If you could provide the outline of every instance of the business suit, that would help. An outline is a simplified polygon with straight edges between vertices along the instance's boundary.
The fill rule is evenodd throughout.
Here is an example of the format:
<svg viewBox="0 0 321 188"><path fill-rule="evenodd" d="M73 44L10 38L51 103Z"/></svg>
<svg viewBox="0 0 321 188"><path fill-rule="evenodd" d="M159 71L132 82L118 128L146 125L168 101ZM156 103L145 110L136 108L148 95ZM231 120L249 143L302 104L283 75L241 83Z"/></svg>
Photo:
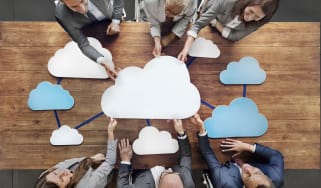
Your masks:
<svg viewBox="0 0 321 188"><path fill-rule="evenodd" d="M238 0L208 0L207 4L205 5L204 12L201 16L201 17L197 19L190 30L191 31L195 32L197 34L204 27L210 23L213 19L217 19L226 29L227 30L229 30L229 33L226 37L222 32L222 36L228 39L229 40L236 41L241 39L258 29L261 25L250 25L246 26L243 22L234 28L227 27L226 25L234 19L234 17L231 17L232 11L235 5Z"/></svg>
<svg viewBox="0 0 321 188"><path fill-rule="evenodd" d="M210 146L207 135L203 136L198 136L200 152L205 160L207 162L210 174L210 178L215 188L243 188L243 183L239 169L236 165L229 161L224 164L220 164ZM282 187L283 183L283 174L284 164L283 157L281 153L268 147L256 143L256 148L254 153L253 153L249 162L248 163L253 166L260 169L263 173L271 179L273 183L277 188Z"/></svg>
<svg viewBox="0 0 321 188"><path fill-rule="evenodd" d="M134 171L133 175L133 184L129 184L129 177L132 170L131 165L125 164L121 164L119 168L118 179L118 188L155 188L155 181L153 177L152 173L150 169L141 171ZM178 139L179 147L179 151L180 155L179 164L172 167L171 167L174 172L178 172L181 179L185 188L195 188L194 182L193 182L191 174L191 151L190 144L188 138L184 138L186 139Z"/></svg>
<svg viewBox="0 0 321 188"><path fill-rule="evenodd" d="M55 16L57 21L78 45L81 50L86 56L95 61L100 57L104 56L95 49L95 48L90 45L88 40L86 36L82 33L81 28L89 24L96 22L98 20L93 20L86 16L77 12L71 10L60 0L56 7ZM103 19L112 19L121 20L122 13L123 9L123 0L90 0L99 10L103 14L105 18Z"/></svg>
<svg viewBox="0 0 321 188"><path fill-rule="evenodd" d="M165 4L166 0L143 0L143 8L147 17L148 22L150 22L150 26L151 36L154 37L161 37L161 23L165 22L166 21L165 10ZM194 16L196 12L197 5L197 1L195 0L188 0L188 3L185 9L178 15L173 18L174 25L171 30L176 36L180 38L185 32L189 24Z"/></svg>

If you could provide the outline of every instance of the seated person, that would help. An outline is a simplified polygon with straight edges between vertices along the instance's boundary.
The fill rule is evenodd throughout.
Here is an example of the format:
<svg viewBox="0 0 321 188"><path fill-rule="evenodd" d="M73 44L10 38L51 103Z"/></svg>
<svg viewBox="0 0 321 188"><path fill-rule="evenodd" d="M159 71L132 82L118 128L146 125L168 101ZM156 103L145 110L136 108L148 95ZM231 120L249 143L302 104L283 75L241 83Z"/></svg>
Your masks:
<svg viewBox="0 0 321 188"><path fill-rule="evenodd" d="M187 32L188 36L183 49L178 56L178 59L182 61L186 61L186 57L194 41L201 29L209 24L221 33L222 37L232 41L237 41L243 38L251 33L255 31L266 23L270 21L272 17L278 8L279 0L208 0L203 6L203 12L200 13L200 17L193 24L190 30Z"/></svg>
<svg viewBox="0 0 321 188"><path fill-rule="evenodd" d="M108 76L114 80L117 74L114 70L114 64L100 53L92 46L90 45L88 40L86 36L82 33L81 28L89 24L108 19L113 21L108 26L106 32L107 35L114 35L120 33L120 28L119 26L123 11L123 0L60 0L57 5L55 15L57 21L78 45L80 49L87 57L100 64L104 66L107 71Z"/></svg>
<svg viewBox="0 0 321 188"><path fill-rule="evenodd" d="M48 169L41 174L35 185L35 188L65 188L69 187L82 188L103 188L111 181L111 177L109 175L112 171L114 167L116 160L117 140L114 139L114 130L116 126L117 122L115 119L110 119L108 127L108 139L106 157L100 153L90 157L86 157L74 158L63 161Z"/></svg>
<svg viewBox="0 0 321 188"><path fill-rule="evenodd" d="M197 6L197 0L143 0L140 4L140 6L144 11L140 19L143 20L147 20L150 24L151 35L154 40L154 48L152 52L154 56L160 56L162 52L162 48L168 46L173 40L177 38L181 38L185 32L196 12Z"/></svg>
<svg viewBox="0 0 321 188"><path fill-rule="evenodd" d="M199 129L198 136L200 152L208 165L211 180L215 188L229 187L234 188L243 188L244 186L247 188L275 188L273 187L279 188L283 186L283 177L284 163L282 154L278 151L256 143L254 145L231 139L223 140L220 146L223 148L222 152L229 152L231 151L236 152L233 156L234 161L229 161L224 164L220 164L210 146L205 128L203 122L198 114L195 114L192 119L193 124ZM249 161L244 161L238 157L242 152L247 152L251 153L250 156Z"/></svg>
<svg viewBox="0 0 321 188"><path fill-rule="evenodd" d="M118 177L118 188L156 188L169 188L173 187L178 188L195 188L191 173L191 150L189 141L185 132L183 128L181 120L173 120L174 126L176 131L178 135L179 151L180 155L179 164L167 169L162 166L156 166L150 169L144 170L134 170L132 176L133 182L130 182L132 169L131 167L132 151L131 145L130 145L128 140L122 139L119 144L121 163L119 168Z"/></svg>

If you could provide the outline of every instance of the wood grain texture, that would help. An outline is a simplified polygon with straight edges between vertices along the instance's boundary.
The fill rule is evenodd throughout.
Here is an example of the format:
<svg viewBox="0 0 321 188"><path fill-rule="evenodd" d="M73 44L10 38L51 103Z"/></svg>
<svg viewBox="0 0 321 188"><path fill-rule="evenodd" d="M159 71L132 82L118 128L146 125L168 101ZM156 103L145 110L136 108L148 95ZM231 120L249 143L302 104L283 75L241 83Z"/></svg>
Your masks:
<svg viewBox="0 0 321 188"><path fill-rule="evenodd" d="M224 40L209 27L203 29L200 35L215 42L221 50L221 56L216 59L199 58L189 67L191 80L199 88L202 99L215 106L222 105L227 105L234 99L242 96L243 86L234 85L226 86L220 83L219 74L230 61L238 61L245 56L253 56L259 61L261 67L267 72L267 80L261 85L253 85L247 86L247 97L251 98L258 106L259 111L266 116L270 125L267 134L257 138L242 138L241 140L252 143L258 142L279 150L284 154L285 169L320 169L320 163L320 23L285 23L280 22L267 24L257 31L240 41L235 43ZM39 82L46 81L55 83L56 79L49 74L47 68L48 61L58 49L62 48L71 39L56 22L0 22L0 124L0 169L12 168L17 169L42 169L47 168L66 158L92 155L98 152L106 152L107 122L106 117L101 117L78 129L84 137L84 142L81 146L54 147L50 145L49 140L52 131L58 127L52 111L31 111L27 106L29 92L36 87ZM108 38L104 34L107 24L101 23L84 29L85 33L100 40L103 46L112 52L114 60L118 67L136 66L143 67L152 57L153 41L150 36L148 23L122 23L120 36ZM65 79L61 83L64 88L68 90L75 99L75 105L71 110L58 112L61 122L73 127L102 111L100 107L101 94L114 83L109 80L79 79ZM134 156L133 160L134 168L148 168L154 165L171 165L176 164L178 154L171 155ZM133 141L137 136L140 129L147 125L145 120L119 120L115 133L118 139L126 137ZM196 130L187 119L183 122L189 136L193 153L193 168L205 168L206 166L198 151ZM184 45L185 36L181 39L176 41L164 50L166 54L176 56ZM221 163L229 159L230 155L222 154L219 150L219 144L222 139L211 139L211 144ZM174 129L164 121L158 120L152 120L152 125L161 130L167 130L175 137ZM211 109L202 105L200 111L201 117L205 119L211 115Z"/></svg>

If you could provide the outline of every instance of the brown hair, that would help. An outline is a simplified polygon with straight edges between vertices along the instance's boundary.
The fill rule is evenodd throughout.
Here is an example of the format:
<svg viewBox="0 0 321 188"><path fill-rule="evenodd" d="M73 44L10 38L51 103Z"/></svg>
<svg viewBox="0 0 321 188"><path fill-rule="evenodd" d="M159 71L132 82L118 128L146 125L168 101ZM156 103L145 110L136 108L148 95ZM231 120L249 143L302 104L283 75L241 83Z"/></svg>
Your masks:
<svg viewBox="0 0 321 188"><path fill-rule="evenodd" d="M100 165L104 160L100 161L94 161L94 160L90 158L86 158L81 161L76 169L73 174L73 177L70 182L67 186L66 188L72 188L76 186L77 184L86 173L90 167L94 169L98 168ZM46 181L46 176L53 171L57 169L55 168L50 168L44 173L40 176L35 184L34 188L59 188L56 184L49 182Z"/></svg>
<svg viewBox="0 0 321 188"><path fill-rule="evenodd" d="M233 9L232 12L231 17L233 17L233 18L238 15L239 15L239 19L247 26L252 25L256 25L260 26L263 25L271 20L272 17L278 8L279 4L279 0L238 0L235 4ZM265 14L264 18L258 21L254 21L248 22L244 21L244 16L243 18L244 11L247 6L253 6L255 5L259 5L261 6L263 11Z"/></svg>

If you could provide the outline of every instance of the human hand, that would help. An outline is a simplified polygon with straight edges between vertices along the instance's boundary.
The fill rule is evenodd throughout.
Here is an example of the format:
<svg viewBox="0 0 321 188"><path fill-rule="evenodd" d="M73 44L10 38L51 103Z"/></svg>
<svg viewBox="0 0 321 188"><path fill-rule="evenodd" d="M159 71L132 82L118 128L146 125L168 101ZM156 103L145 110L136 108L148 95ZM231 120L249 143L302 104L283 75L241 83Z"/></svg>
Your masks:
<svg viewBox="0 0 321 188"><path fill-rule="evenodd" d="M198 128L199 132L200 135L201 133L201 135L205 133L206 131L205 129L203 120L201 119L199 114L197 113L193 115L190 120L191 120L192 123Z"/></svg>
<svg viewBox="0 0 321 188"><path fill-rule="evenodd" d="M110 120L108 126L108 133L113 133L115 128L117 124L117 123L116 119L110 118Z"/></svg>
<svg viewBox="0 0 321 188"><path fill-rule="evenodd" d="M251 152L253 151L253 148L254 146L250 144L242 142L242 141L231 139L226 139L221 142L220 146L222 149L223 147L222 152L227 152L231 151L236 152L236 153L232 155L232 158L234 158L241 154L241 153L246 151Z"/></svg>
<svg viewBox="0 0 321 188"><path fill-rule="evenodd" d="M98 153L90 157L94 162L96 162L100 161L105 160L105 158L104 154L100 153Z"/></svg>
<svg viewBox="0 0 321 188"><path fill-rule="evenodd" d="M179 54L177 58L179 61L186 63L187 59L188 51L184 48Z"/></svg>
<svg viewBox="0 0 321 188"><path fill-rule="evenodd" d="M184 133L184 129L182 125L182 120L178 119L172 119L174 120L170 120L173 122L174 126L174 127L176 131L179 135L183 135Z"/></svg>
<svg viewBox="0 0 321 188"><path fill-rule="evenodd" d="M123 161L130 162L132 158L133 153L131 145L129 144L129 140L127 139L121 139L120 143L118 145L118 149L119 147L121 161Z"/></svg>
<svg viewBox="0 0 321 188"><path fill-rule="evenodd" d="M154 57L157 57L161 55L162 50L162 46L160 40L160 38L158 37L154 37L154 44L155 42L154 47L152 54L153 52Z"/></svg>
<svg viewBox="0 0 321 188"><path fill-rule="evenodd" d="M106 31L106 35L110 36L115 35L120 33L120 27L118 23L111 22L108 26Z"/></svg>
<svg viewBox="0 0 321 188"><path fill-rule="evenodd" d="M107 63L104 62L100 64L106 69L106 70L108 77L112 79L114 81L116 78L118 74L115 70L110 67Z"/></svg>

